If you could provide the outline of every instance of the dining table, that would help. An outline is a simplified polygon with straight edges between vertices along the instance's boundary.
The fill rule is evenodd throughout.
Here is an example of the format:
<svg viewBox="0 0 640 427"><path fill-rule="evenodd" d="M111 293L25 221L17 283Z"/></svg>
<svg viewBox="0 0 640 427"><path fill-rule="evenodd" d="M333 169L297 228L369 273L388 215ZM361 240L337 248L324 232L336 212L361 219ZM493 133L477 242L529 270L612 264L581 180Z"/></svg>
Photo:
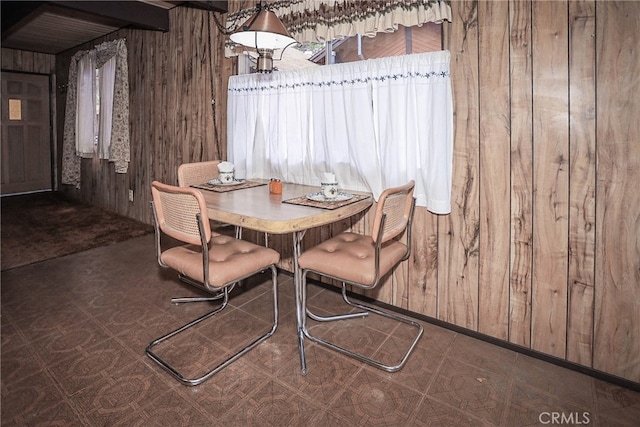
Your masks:
<svg viewBox="0 0 640 427"><path fill-rule="evenodd" d="M319 186L313 186L282 182L280 194L270 192L269 180L238 181L237 185L230 184L222 185L203 184L193 186L201 189L206 203L209 218L220 222L269 234L291 234L293 249L293 271L298 341L302 374L307 372L304 348L303 320L306 313L302 313L302 274L298 262L301 251L303 238L307 230L343 220L367 210L374 203L371 194L362 192L342 191L335 200L325 200Z"/></svg>

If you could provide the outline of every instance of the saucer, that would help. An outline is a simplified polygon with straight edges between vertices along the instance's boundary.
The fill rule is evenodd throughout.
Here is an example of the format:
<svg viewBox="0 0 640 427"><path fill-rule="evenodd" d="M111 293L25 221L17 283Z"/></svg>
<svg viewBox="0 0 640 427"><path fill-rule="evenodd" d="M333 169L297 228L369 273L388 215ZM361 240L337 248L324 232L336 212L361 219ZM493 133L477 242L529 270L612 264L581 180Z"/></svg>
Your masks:
<svg viewBox="0 0 640 427"><path fill-rule="evenodd" d="M219 179L215 178L208 181L208 184L218 186L230 186L242 184L245 180L238 180L234 179L233 181L226 183L221 182Z"/></svg>
<svg viewBox="0 0 640 427"><path fill-rule="evenodd" d="M318 193L313 193L306 195L307 199L314 201L321 202L339 202L348 200L354 197L353 194L348 193L340 192L333 198L326 198L322 192L316 192Z"/></svg>

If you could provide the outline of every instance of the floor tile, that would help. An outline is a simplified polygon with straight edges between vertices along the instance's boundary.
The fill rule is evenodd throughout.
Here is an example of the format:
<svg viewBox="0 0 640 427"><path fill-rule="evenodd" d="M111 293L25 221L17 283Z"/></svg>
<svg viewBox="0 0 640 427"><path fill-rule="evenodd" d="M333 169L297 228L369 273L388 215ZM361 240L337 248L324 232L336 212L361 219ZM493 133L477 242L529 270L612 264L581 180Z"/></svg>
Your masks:
<svg viewBox="0 0 640 427"><path fill-rule="evenodd" d="M261 426L271 426L275 427L284 425L299 426L310 425L311 421L322 412L322 407L317 403L299 395L275 380L271 380L255 390L243 403L241 407L234 411L228 413L222 420L226 425Z"/></svg>
<svg viewBox="0 0 640 427"><path fill-rule="evenodd" d="M518 354L515 366L513 372L514 381L560 397L565 401L585 407L593 407L595 394L594 385L594 379L586 375L557 366L522 354Z"/></svg>
<svg viewBox="0 0 640 427"><path fill-rule="evenodd" d="M510 379L507 375L496 373L469 365L452 358L446 358L439 370L436 377L427 391L427 395L435 400L449 404L458 409L463 410L482 420L494 424L499 424L507 403L507 397Z"/></svg>
<svg viewBox="0 0 640 427"><path fill-rule="evenodd" d="M534 426L548 424L568 424L572 425L587 424L592 424L591 413L593 406L583 406L563 400L555 396L524 384L514 383L511 391L510 402L504 421L504 425L509 425Z"/></svg>
<svg viewBox="0 0 640 427"><path fill-rule="evenodd" d="M3 389L1 405L2 409L2 426L31 426L54 425L64 426L77 425L89 425L84 418L74 411L70 403L56 387L52 379L43 370L14 383Z"/></svg>
<svg viewBox="0 0 640 427"><path fill-rule="evenodd" d="M335 402L329 407L329 411L336 416L344 420L349 420L355 425L382 426L399 425L406 425L411 418L415 410L422 398L421 394L406 387L394 383L380 373L370 370L362 369L343 391Z"/></svg>

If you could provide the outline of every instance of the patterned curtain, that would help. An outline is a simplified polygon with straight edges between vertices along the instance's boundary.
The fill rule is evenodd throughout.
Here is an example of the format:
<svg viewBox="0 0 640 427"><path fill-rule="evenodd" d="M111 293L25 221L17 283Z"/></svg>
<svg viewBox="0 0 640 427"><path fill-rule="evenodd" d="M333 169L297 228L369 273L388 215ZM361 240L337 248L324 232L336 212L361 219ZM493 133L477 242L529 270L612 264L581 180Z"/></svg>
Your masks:
<svg viewBox="0 0 640 427"><path fill-rule="evenodd" d="M379 32L395 32L400 24L406 27L417 26L430 22L451 21L451 13L450 0L286 0L275 0L265 5L279 17L292 36L300 43L319 42L361 34L372 38ZM232 32L236 30L259 9L256 6L239 10L228 14L226 24L227 31ZM226 47L227 56L232 56L241 52L234 52L235 45L228 40Z"/></svg>
<svg viewBox="0 0 640 427"><path fill-rule="evenodd" d="M81 157L92 157L94 154L81 154L76 151L76 124L78 63L80 59L90 54L95 54L96 60L96 67L100 68L112 58L116 59L112 115L111 138L109 150L109 161L114 162L116 173L127 173L130 158L129 123L129 89L127 51L125 39L121 39L103 43L88 51L79 51L72 57L69 72L64 127L62 173L62 184L73 184L76 188L80 188L80 169Z"/></svg>

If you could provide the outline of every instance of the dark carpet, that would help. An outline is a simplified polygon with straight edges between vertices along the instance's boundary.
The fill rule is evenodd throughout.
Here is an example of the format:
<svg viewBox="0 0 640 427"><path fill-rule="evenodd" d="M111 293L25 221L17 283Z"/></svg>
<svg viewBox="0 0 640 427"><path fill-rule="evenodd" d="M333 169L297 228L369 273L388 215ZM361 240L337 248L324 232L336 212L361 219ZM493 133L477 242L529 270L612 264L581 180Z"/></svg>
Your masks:
<svg viewBox="0 0 640 427"><path fill-rule="evenodd" d="M81 204L66 198L60 193L50 192L23 195L7 196L1 198L1 267L3 271L119 242L153 232L152 226L91 205Z"/></svg>

